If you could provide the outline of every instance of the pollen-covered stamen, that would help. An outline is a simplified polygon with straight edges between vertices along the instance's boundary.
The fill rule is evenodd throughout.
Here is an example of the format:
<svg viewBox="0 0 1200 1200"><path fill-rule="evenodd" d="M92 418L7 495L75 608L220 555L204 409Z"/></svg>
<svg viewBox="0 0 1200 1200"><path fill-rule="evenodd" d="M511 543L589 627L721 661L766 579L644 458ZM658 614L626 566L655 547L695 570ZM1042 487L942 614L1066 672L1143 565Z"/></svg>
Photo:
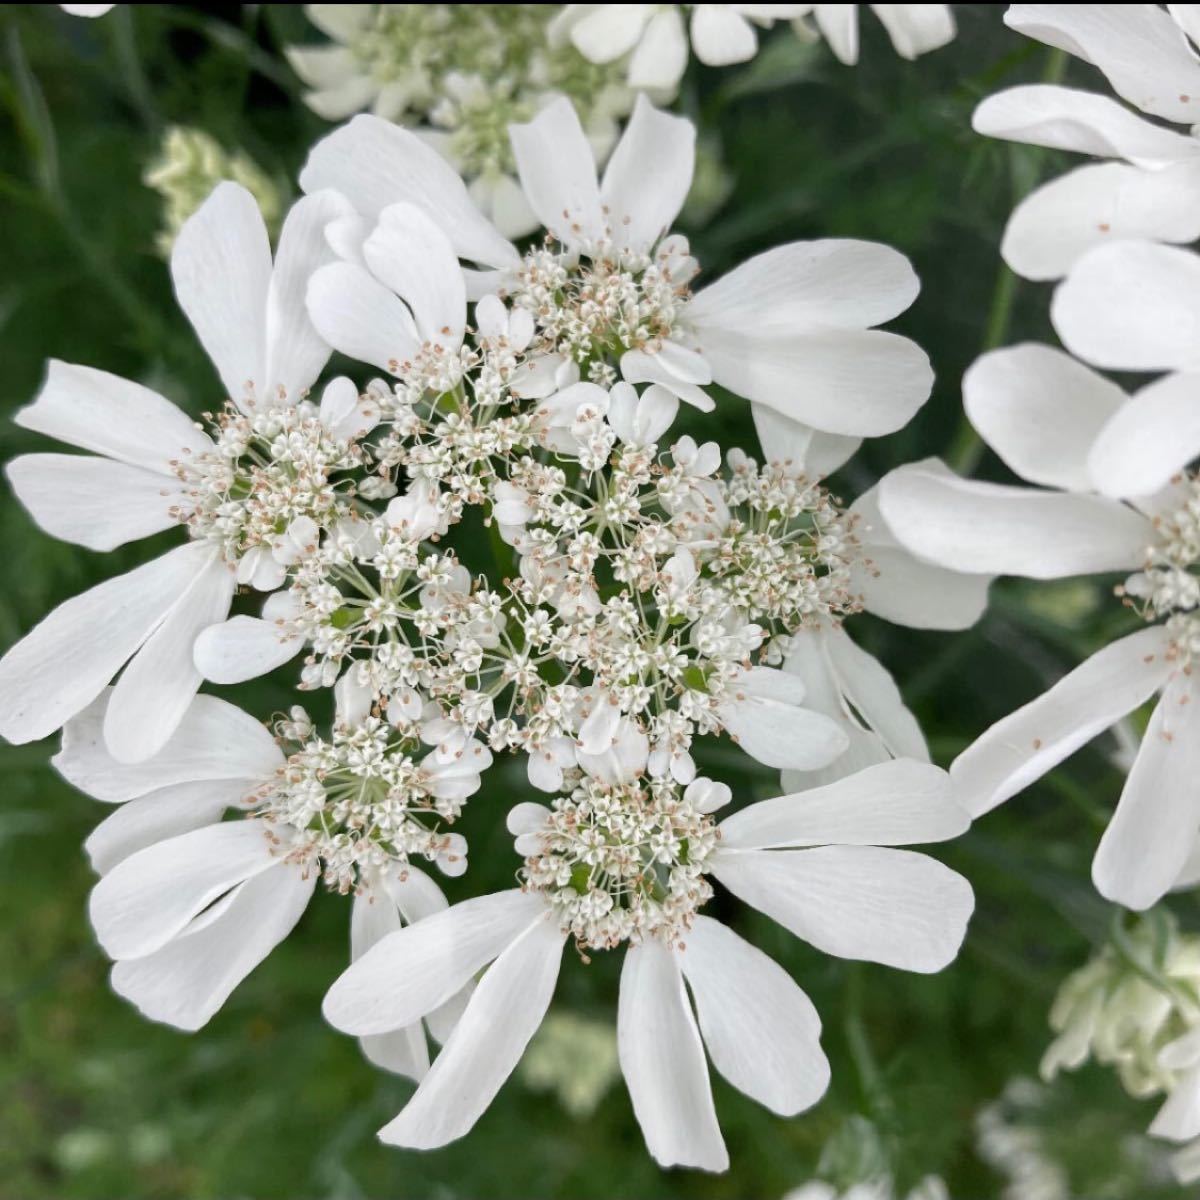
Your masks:
<svg viewBox="0 0 1200 1200"><path fill-rule="evenodd" d="M260 410L248 415L229 405L213 421L214 451L176 463L176 474L189 488L189 504L180 506L176 517L188 526L192 537L219 542L229 562L236 562L254 548L275 549L294 521L306 517L321 528L350 513L347 501L353 494L352 482L336 478L361 466L365 458L358 444L336 438L320 420L313 405L305 402Z"/></svg>
<svg viewBox="0 0 1200 1200"><path fill-rule="evenodd" d="M257 814L297 832L297 854L320 859L323 879L331 889L344 893L355 889L365 871L419 858L436 863L446 874L459 875L466 867L466 843L461 836L444 830L460 815L463 800L479 787L479 773L491 762L487 751L472 743L453 755L442 756L426 751L422 758L418 741L379 717L369 717L352 728L337 726L328 740L316 735L308 724L286 719L276 726L293 750L275 778L249 799Z"/></svg>
<svg viewBox="0 0 1200 1200"><path fill-rule="evenodd" d="M556 799L541 830L528 836L537 846L526 858L521 875L524 886L545 893L564 928L583 949L609 949L625 941L656 937L675 943L684 937L698 909L713 895L702 871L720 836L711 817L702 810L701 798L709 795L705 788L682 789L672 781L642 779L636 783L610 785L587 777L570 794Z"/></svg>

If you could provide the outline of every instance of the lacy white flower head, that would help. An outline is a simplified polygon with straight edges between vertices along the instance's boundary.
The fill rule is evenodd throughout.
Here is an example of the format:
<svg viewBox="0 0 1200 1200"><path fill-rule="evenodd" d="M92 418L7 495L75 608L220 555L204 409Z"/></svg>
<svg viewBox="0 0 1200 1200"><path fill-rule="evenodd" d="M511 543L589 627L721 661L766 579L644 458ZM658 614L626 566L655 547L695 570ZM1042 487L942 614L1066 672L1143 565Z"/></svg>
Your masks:
<svg viewBox="0 0 1200 1200"><path fill-rule="evenodd" d="M507 237L522 236L539 224L515 179L507 125L528 119L555 96L565 96L576 105L595 151L602 160L613 146L620 124L634 103L620 65L594 65L570 47L556 44L546 36L556 10L553 5L307 4L309 19L335 42L331 45L289 47L288 61L312 90L305 98L310 107L327 120L339 120L368 108L382 118L415 127L469 182L472 199Z"/></svg>
<svg viewBox="0 0 1200 1200"><path fill-rule="evenodd" d="M1182 130L1142 117L1111 97L1051 84L1020 85L982 101L973 118L974 129L986 135L1113 160L1080 167L1038 188L1015 209L1006 230L1001 253L1015 272L1033 280L1061 278L1091 248L1131 237L1183 244L1200 237L1200 141L1193 132L1200 119L1200 65L1194 48L1200 29L1195 5L1105 4L1013 4L1007 10L1004 21L1017 31L1074 55L1101 70L1119 97L1149 117L1184 126Z"/></svg>
<svg viewBox="0 0 1200 1200"><path fill-rule="evenodd" d="M904 256L876 243L840 240L793 243L762 253L699 292L692 287L700 268L683 236L668 233L690 188L696 132L690 122L661 112L640 96L632 118L599 182L592 150L569 101L554 101L531 122L510 129L521 186L549 236L523 255L473 206L461 180L413 134L373 118L360 116L316 145L300 177L306 192L335 187L353 199L362 221L339 223L331 236L347 259L361 262L364 235L386 224L383 210L402 201L420 208L443 231L459 258L490 270L467 272L470 295L496 290L535 318L537 382L522 389L543 398L576 377L605 386L617 381L660 384L683 401L707 410L713 402L703 389L713 383L822 434L858 438L894 432L908 421L929 395L933 377L925 354L908 339L872 328L905 310L917 295L919 284ZM364 300L351 307L349 288L381 288L363 271L309 297L314 319L371 352L357 355L385 368L400 361L395 305L373 316L374 306Z"/></svg>
<svg viewBox="0 0 1200 1200"><path fill-rule="evenodd" d="M893 471L880 488L883 515L900 542L919 557L961 570L1049 579L1101 572L1125 572L1128 578L1117 590L1120 601L1147 626L1112 642L1030 704L998 722L956 760L951 770L964 802L977 817L1024 789L1092 738L1161 693L1094 863L1093 876L1100 893L1133 909L1147 909L1187 871L1200 824L1200 804L1194 783L1200 763L1200 708L1195 701L1195 658L1200 646L1200 483L1193 474L1176 475L1152 491L1122 483L1131 474L1151 478L1137 441L1127 437L1122 444L1131 468L1110 474L1113 442L1104 431L1149 407L1144 396L1127 397L1117 386L1058 350L1031 344L996 351L978 360L964 379L965 410L976 430L1013 471L1039 487L1017 487L965 480L918 465Z"/></svg>
<svg viewBox="0 0 1200 1200"><path fill-rule="evenodd" d="M1155 910L1129 929L1117 923L1111 944L1063 983L1051 1013L1051 1024L1059 1036L1048 1049L1041 1065L1043 1077L1051 1080L1060 1069L1076 1069L1090 1058L1115 1068L1129 1094L1141 1098L1166 1094L1167 1098L1149 1128L1150 1134L1180 1143L1200 1138L1200 938L1180 934L1172 917L1164 910Z"/></svg>
<svg viewBox="0 0 1200 1200"><path fill-rule="evenodd" d="M93 453L87 455L31 454L14 459L6 468L16 494L43 530L92 550L106 550L180 524L192 535L185 545L61 605L0 660L0 735L19 743L46 736L93 701L128 660L107 709L106 736L113 755L128 762L148 758L169 739L201 682L192 662L192 643L198 631L225 616L238 581L272 588L280 579L271 565L280 521L327 514L339 505L335 475L357 461L343 430L327 425L304 397L330 355L304 310L304 285L312 268L332 256L323 239L323 227L346 209L346 201L328 192L298 202L285 224L273 265L267 232L252 196L238 184L221 184L180 232L170 261L177 296L221 378L211 436L165 398L138 384L86 367L51 361L42 393L15 418L19 424Z"/></svg>
<svg viewBox="0 0 1200 1200"><path fill-rule="evenodd" d="M439 888L417 863L457 876L466 869L466 842L449 829L492 759L485 747L472 743L449 755L422 744L419 718L401 728L342 705L330 735L319 736L302 708L276 723L276 736L241 710L215 697L197 696L163 750L149 761L127 766L112 757L103 740L104 715L113 695L108 691L66 725L55 767L90 796L121 807L95 829L86 846L100 876L89 908L99 942L115 960L112 987L149 1017L192 1031L206 1023L242 979L293 929L320 879L334 892L354 894L351 934L354 958L395 929L447 907ZM363 1042L366 1053L377 1064L419 1079L428 1067L428 1047L420 1025ZM454 1002L429 1018L430 1030L444 1039L458 1012Z"/></svg>
<svg viewBox="0 0 1200 1200"><path fill-rule="evenodd" d="M519 888L469 900L386 938L345 973L325 998L324 1013L336 1027L361 1036L381 1036L420 1021L487 967L441 1054L403 1111L379 1133L386 1143L416 1148L438 1147L467 1134L512 1071L550 1006L565 946L572 939L585 964L597 951L624 949L617 1024L620 1065L649 1150L658 1163L723 1171L729 1162L713 1107L704 1050L728 1081L779 1114L792 1115L816 1103L828 1085L829 1069L819 1044L820 1022L807 997L777 964L702 910L713 893L711 879L825 952L925 972L941 970L957 953L973 903L967 881L929 857L893 847L957 837L968 825L943 772L927 764L897 760L823 788L753 804L717 823L714 813L730 801L730 789L698 776L689 785L644 776L645 749L569 786L548 805L519 803L508 819L524 862Z"/></svg>

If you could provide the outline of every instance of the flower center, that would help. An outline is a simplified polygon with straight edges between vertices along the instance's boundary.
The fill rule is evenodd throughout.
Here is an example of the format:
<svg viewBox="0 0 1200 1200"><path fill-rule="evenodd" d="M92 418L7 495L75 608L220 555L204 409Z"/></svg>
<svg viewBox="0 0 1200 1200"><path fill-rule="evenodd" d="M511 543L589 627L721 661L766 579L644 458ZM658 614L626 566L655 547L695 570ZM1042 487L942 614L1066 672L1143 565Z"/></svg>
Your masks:
<svg viewBox="0 0 1200 1200"><path fill-rule="evenodd" d="M695 913L713 894L702 872L719 836L712 818L698 811L672 781L649 781L611 786L586 778L569 795L556 799L544 828L536 835L540 842L537 852L527 857L521 874L525 885L543 892L554 907L564 931L573 935L581 948L610 949L625 941L654 937L676 940L690 928Z"/></svg>

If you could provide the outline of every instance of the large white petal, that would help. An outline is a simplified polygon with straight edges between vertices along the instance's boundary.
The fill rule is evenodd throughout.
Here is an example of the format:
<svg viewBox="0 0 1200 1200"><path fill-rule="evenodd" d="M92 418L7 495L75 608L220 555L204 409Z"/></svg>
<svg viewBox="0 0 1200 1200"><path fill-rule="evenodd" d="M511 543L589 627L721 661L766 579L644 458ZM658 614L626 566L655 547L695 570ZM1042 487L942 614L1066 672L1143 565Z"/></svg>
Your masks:
<svg viewBox="0 0 1200 1200"><path fill-rule="evenodd" d="M1165 683L1174 665L1168 658L1169 640L1161 626L1141 630L1105 647L1061 679L1042 696L997 722L955 760L950 770L960 800L976 818L1016 794L1078 749L1149 699Z"/></svg>
<svg viewBox="0 0 1200 1200"><path fill-rule="evenodd" d="M203 679L193 661L193 644L202 630L226 617L236 584L234 574L217 551L211 551L210 560L202 566L194 581L131 660L114 687L107 710L104 729L105 739L114 758L124 762L142 762L162 749L185 714Z"/></svg>
<svg viewBox="0 0 1200 1200"><path fill-rule="evenodd" d="M97 937L106 952L115 959L138 958L154 952L181 933L190 921L240 883L282 863L282 854L277 842L268 838L269 825L260 819L250 819L213 824L157 843L124 859L99 881L90 896L89 912Z"/></svg>
<svg viewBox="0 0 1200 1200"><path fill-rule="evenodd" d="M1151 718L1115 812L1103 836L1093 864L1093 879L1101 895L1132 910L1144 910L1158 901L1170 889L1189 858L1200 821L1200 696L1191 677L1181 673L1168 684Z"/></svg>
<svg viewBox="0 0 1200 1200"><path fill-rule="evenodd" d="M1193 161L1154 171L1116 163L1083 166L1037 189L1016 207L1006 228L1001 249L1005 261L1018 274L1036 281L1063 277L1083 254L1097 246L1128 237L1187 244L1200 236L1200 162Z"/></svg>
<svg viewBox="0 0 1200 1200"><path fill-rule="evenodd" d="M183 411L162 396L138 384L92 368L51 360L47 366L46 381L34 402L16 413L14 423L80 448L166 476L174 483L171 463L212 450L212 442Z"/></svg>
<svg viewBox="0 0 1200 1200"><path fill-rule="evenodd" d="M702 330L702 348L716 382L747 399L772 407L790 418L823 431L854 436L880 436L903 427L929 397L934 376L925 352L908 338L877 330L830 330L761 338L737 331L723 331L714 326Z"/></svg>
<svg viewBox="0 0 1200 1200"><path fill-rule="evenodd" d="M647 252L675 221L691 186L695 155L695 126L688 120L657 110L642 93L638 97L634 112L606 167L600 194L615 243Z"/></svg>
<svg viewBox="0 0 1200 1200"><path fill-rule="evenodd" d="M219 374L229 397L236 403L244 403L248 383L256 386L256 399L264 401L271 382L264 375L266 364L266 312L272 265L269 237L256 200L244 186L227 181L218 184L206 201L183 225L175 240L170 264L177 298Z"/></svg>
<svg viewBox="0 0 1200 1200"><path fill-rule="evenodd" d="M582 55L594 64L612 62L628 53L635 47L654 11L658 6L650 4L601 4L567 6L564 15L570 19L567 25L571 42Z"/></svg>
<svg viewBox="0 0 1200 1200"><path fill-rule="evenodd" d="M363 252L367 264L376 277L400 296L412 310L421 341L440 344L450 351L456 351L462 339L466 316L466 286L452 246L436 223L413 204L388 206L381 215L380 223L364 243Z"/></svg>
<svg viewBox="0 0 1200 1200"><path fill-rule="evenodd" d="M1016 474L1033 483L1080 492L1095 490L1087 458L1102 427L1127 400L1122 389L1056 348L1027 342L981 355L966 372L963 382L964 408L974 428Z"/></svg>
<svg viewBox="0 0 1200 1200"><path fill-rule="evenodd" d="M1155 536L1151 523L1140 513L1107 497L1059 493L966 480L917 466L897 469L880 482L879 499L883 515L899 542L919 557L962 572L1015 575L1042 580L1098 572L1129 570L1140 565Z"/></svg>
<svg viewBox="0 0 1200 1200"><path fill-rule="evenodd" d="M650 1154L661 1167L680 1165L712 1171L727 1170L729 1160L715 1113L702 1041L687 999L677 953L653 938L627 948L621 975L618 1015L618 1050L621 1069Z"/></svg>
<svg viewBox="0 0 1200 1200"><path fill-rule="evenodd" d="M147 847L198 828L216 823L227 808L234 807L260 783L257 779L235 780L203 781L174 785L122 804L95 828L84 844L93 867L101 876L133 854Z"/></svg>
<svg viewBox="0 0 1200 1200"><path fill-rule="evenodd" d="M23 743L45 737L90 703L111 680L124 662L142 645L201 571L210 550L200 543L189 543L121 576L111 579L59 605L0 660L0 735L10 742Z"/></svg>
<svg viewBox="0 0 1200 1200"><path fill-rule="evenodd" d="M300 186L309 193L332 188L351 198L358 212L372 220L391 204L407 201L418 206L444 229L460 258L494 267L513 266L518 258L516 251L475 208L460 177L438 152L414 134L374 115L361 115L315 144L300 175Z"/></svg>
<svg viewBox="0 0 1200 1200"><path fill-rule="evenodd" d="M1140 390L1117 410L1096 437L1087 464L1097 489L1107 495L1122 497L1144 497L1166 487L1174 476L1200 454L1200 372L1171 374Z"/></svg>
<svg viewBox="0 0 1200 1200"><path fill-rule="evenodd" d="M692 7L690 30L692 47L699 61L709 66L722 66L748 61L754 57L758 48L758 37L753 25L736 10L737 6L722 4L697 4Z"/></svg>
<svg viewBox="0 0 1200 1200"><path fill-rule="evenodd" d="M711 860L711 873L734 894L822 951L841 957L861 959L928 974L942 969L957 955L975 902L969 882L933 858L912 851L857 845L840 845L801 850L719 850Z"/></svg>
<svg viewBox="0 0 1200 1200"><path fill-rule="evenodd" d="M195 665L204 678L219 684L233 684L261 676L291 660L305 647L303 638L286 635L274 621L238 615L223 623L212 625L202 631L194 643L193 656Z"/></svg>
<svg viewBox="0 0 1200 1200"><path fill-rule="evenodd" d="M309 280L307 294L308 311L316 329L334 348L351 357L396 374L404 363L413 360L421 346L411 313L401 300L363 268L354 264L342 262L327 265L317 270Z"/></svg>
<svg viewBox="0 0 1200 1200"><path fill-rule="evenodd" d="M343 1032L362 1035L386 1032L412 1024L452 997L481 968L487 964L546 912L543 898L514 889L464 901L386 937L343 973L328 992L322 1005L325 1018Z"/></svg>
<svg viewBox="0 0 1200 1200"><path fill-rule="evenodd" d="M836 57L845 65L853 65L858 61L859 47L858 6L854 4L826 4L813 5L813 16L818 28Z"/></svg>
<svg viewBox="0 0 1200 1200"><path fill-rule="evenodd" d="M172 508L178 506L186 491L183 485L155 472L109 459L82 455L30 454L11 460L5 471L18 498L43 530L57 538L103 552L177 524Z"/></svg>
<svg viewBox="0 0 1200 1200"><path fill-rule="evenodd" d="M564 96L545 107L530 123L510 125L510 138L523 189L540 222L566 245L577 245L581 241L600 239L605 232L606 224L602 211L593 153L573 106Z"/></svg>
<svg viewBox="0 0 1200 1200"><path fill-rule="evenodd" d="M737 1088L780 1115L791 1116L811 1106L824 1094L830 1079L830 1067L820 1045L821 1020L808 997L776 962L720 923L699 914L687 936L677 959L691 988L703 1041L716 1069Z"/></svg>
<svg viewBox="0 0 1200 1200"><path fill-rule="evenodd" d="M1068 351L1098 366L1125 370L1200 369L1200 257L1190 251L1139 241L1126 241L1095 248L1078 261L1054 295L1051 312L1053 324Z"/></svg>
<svg viewBox="0 0 1200 1200"><path fill-rule="evenodd" d="M627 82L630 87L659 95L673 96L686 69L689 55L689 44L682 17L677 5L664 6L629 6L634 7L660 7L647 23L644 34L630 57L627 72ZM619 10L628 6L619 5L605 6Z"/></svg>
<svg viewBox="0 0 1200 1200"><path fill-rule="evenodd" d="M902 57L909 60L946 45L955 38L956 28L950 4L875 4L870 7L884 26L895 50Z"/></svg>
<svg viewBox="0 0 1200 1200"><path fill-rule="evenodd" d="M281 231L266 300L265 325L265 367L260 386L272 389L272 396L281 391L293 404L315 381L330 356L330 347L314 328L306 308L306 285L314 271L335 258L324 233L328 224L349 214L352 208L346 198L333 191L324 191L299 199L289 211Z"/></svg>
<svg viewBox="0 0 1200 1200"><path fill-rule="evenodd" d="M919 282L906 256L877 242L842 239L825 240L789 243L756 255L698 293L686 309L686 320L705 339L709 330L766 338L816 330L864 330L888 321L909 307L919 292Z"/></svg>
<svg viewBox="0 0 1200 1200"><path fill-rule="evenodd" d="M455 1029L409 1103L395 1119L378 1132L383 1143L414 1148L435 1148L461 1137L470 1130L512 1072L542 1020L551 1001L560 966L565 937L549 912L544 914L504 950L484 974Z"/></svg>
<svg viewBox="0 0 1200 1200"><path fill-rule="evenodd" d="M945 771L926 762L900 759L866 768L852 776L826 786L758 802L730 815L721 824L722 848L746 850L827 845L910 845L948 840L965 833L971 821L953 796L950 778Z"/></svg>
<svg viewBox="0 0 1200 1200"><path fill-rule="evenodd" d="M975 130L984 135L1056 149L1070 150L1098 157L1123 158L1135 164L1150 167L1163 166L1200 156L1200 144L1190 137L1146 121L1110 97L1054 85L1030 83L989 95L976 109L971 122Z"/></svg>
<svg viewBox="0 0 1200 1200"><path fill-rule="evenodd" d="M206 695L196 696L171 738L157 755L142 763L128 764L115 760L104 741L103 730L106 710L111 691L107 691L64 726L61 750L51 762L70 783L94 798L110 802L125 801L169 786L203 780L254 780L257 784L271 779L285 758L266 726L228 701Z"/></svg>
<svg viewBox="0 0 1200 1200"><path fill-rule="evenodd" d="M1005 15L1005 23L1019 32L1065 50L1100 68L1120 96L1144 111L1160 117L1189 124L1200 120L1200 65L1179 28L1163 8L1148 4L1011 4Z"/></svg>
<svg viewBox="0 0 1200 1200"><path fill-rule="evenodd" d="M861 495L849 509L859 522L857 532L866 561L852 565L854 584L868 611L893 622L920 629L959 630L971 627L986 610L991 575L966 573L922 561L902 546L880 511L878 486ZM936 460L926 460L920 465L929 471L950 474L948 468Z"/></svg>
<svg viewBox="0 0 1200 1200"><path fill-rule="evenodd" d="M200 1028L217 1012L237 985L290 933L307 906L319 873L281 862L273 869L243 883L214 921L198 920L165 946L143 957L117 962L110 977L114 991L131 1001L147 1017L191 1032Z"/></svg>

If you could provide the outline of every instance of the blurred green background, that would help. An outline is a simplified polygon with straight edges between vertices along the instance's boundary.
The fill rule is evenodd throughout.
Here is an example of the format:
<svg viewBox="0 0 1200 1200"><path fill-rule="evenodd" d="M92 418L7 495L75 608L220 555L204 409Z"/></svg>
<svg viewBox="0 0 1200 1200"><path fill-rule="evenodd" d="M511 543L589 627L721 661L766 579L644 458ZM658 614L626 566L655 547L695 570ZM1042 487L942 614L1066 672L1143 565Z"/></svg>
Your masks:
<svg viewBox="0 0 1200 1200"><path fill-rule="evenodd" d="M1122 779L1102 740L938 854L975 883L979 908L959 962L932 979L827 959L751 912L721 902L717 911L790 970L820 1009L835 1082L815 1111L781 1121L715 1078L716 1102L733 1161L726 1177L657 1170L648 1157L619 1079L589 1116L571 1117L555 1099L515 1077L464 1142L424 1156L380 1147L373 1134L402 1105L412 1086L369 1068L353 1043L321 1022L319 999L347 961L348 904L320 893L292 937L255 972L208 1027L193 1037L147 1023L108 990L106 962L89 935L85 901L94 880L81 846L101 807L65 786L47 765L52 743L0 749L0 1198L353 1197L777 1197L820 1173L840 1184L881 1166L904 1188L930 1172L944 1177L955 1200L1001 1197L1006 1182L978 1152L977 1121L1015 1077L1032 1077L1050 1035L1045 1016L1059 981L1104 940L1112 913L1090 888L1089 861ZM0 400L5 418L35 395L48 356L86 363L151 384L196 414L218 399L219 383L174 304L157 242L163 201L141 181L170 124L197 126L252 157L283 186L294 179L309 144L329 128L306 109L280 47L314 36L299 6L121 6L100 21L77 20L46 4L0 10L0 231ZM1030 337L1049 340L1048 288L1016 282L999 261L1000 232L1016 200L1061 163L1035 150L984 141L969 130L974 103L1000 86L1061 75L1063 57L1004 29L1000 6L957 5L959 39L913 64L899 59L862 5L863 53L854 69L776 29L753 64L719 71L691 68L680 102L722 157L730 185L725 199L692 206L683 222L709 278L773 243L831 235L882 240L908 254L924 283L921 298L895 327L920 341L938 370L935 396L906 431L868 444L836 483L849 499L895 464L936 453L999 480L1004 470L962 427L959 378L980 349ZM964 635L918 634L860 616L855 634L893 670L943 766L991 722L1030 698L1131 619L1096 580L1046 585L1000 583L985 621ZM1086 1200L1183 1197L1142 1135L1154 1107L1127 1099L1111 1073L1091 1067L1050 1087L1022 1116ZM152 541L104 556L49 540L6 493L0 500L3 543L0 644L11 644L59 601L158 552ZM452 899L509 885L517 865L501 816L524 786L520 771L495 770L470 807L471 872L446 887ZM559 984L557 1011L613 1024L618 961L602 954L588 967L570 957ZM776 779L742 759L705 761L746 799L774 794ZM695 427L725 445L754 444L746 406L730 403ZM288 673L237 691L238 701L262 717L289 703ZM46 446L5 421L0 424L0 458ZM1174 902L1184 927L1197 925L1194 899Z"/></svg>

